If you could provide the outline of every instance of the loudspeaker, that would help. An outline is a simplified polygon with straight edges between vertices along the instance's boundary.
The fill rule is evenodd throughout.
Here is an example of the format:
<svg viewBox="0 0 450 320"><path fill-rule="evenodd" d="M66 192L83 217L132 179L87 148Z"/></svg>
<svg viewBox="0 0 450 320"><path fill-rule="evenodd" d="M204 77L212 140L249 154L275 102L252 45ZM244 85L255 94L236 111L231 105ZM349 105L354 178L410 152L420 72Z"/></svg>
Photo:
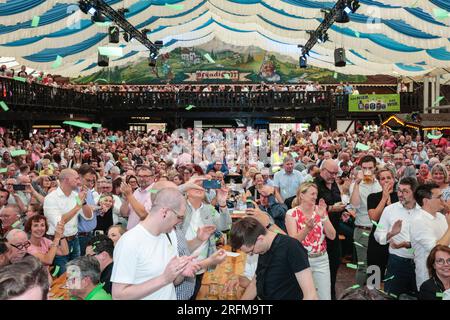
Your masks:
<svg viewBox="0 0 450 320"><path fill-rule="evenodd" d="M300 68L307 68L307 60L306 56L300 56L299 59L299 64Z"/></svg>
<svg viewBox="0 0 450 320"><path fill-rule="evenodd" d="M109 66L109 57L104 55L101 55L99 52L98 57L98 66L102 67L106 67Z"/></svg>
<svg viewBox="0 0 450 320"><path fill-rule="evenodd" d="M342 67L346 66L345 48L338 48L334 50L335 66L338 67Z"/></svg>
<svg viewBox="0 0 450 320"><path fill-rule="evenodd" d="M112 43L119 43L120 30L119 29L117 26L110 26L108 31L109 37L109 42Z"/></svg>

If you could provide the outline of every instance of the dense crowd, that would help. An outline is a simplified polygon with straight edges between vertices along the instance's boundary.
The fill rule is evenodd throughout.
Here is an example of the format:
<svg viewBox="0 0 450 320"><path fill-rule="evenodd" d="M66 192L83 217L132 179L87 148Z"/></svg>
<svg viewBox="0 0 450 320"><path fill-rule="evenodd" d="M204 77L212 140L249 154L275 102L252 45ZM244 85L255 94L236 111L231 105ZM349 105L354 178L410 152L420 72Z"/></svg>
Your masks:
<svg viewBox="0 0 450 320"><path fill-rule="evenodd" d="M378 269L386 298L432 299L450 299L450 179L450 143L439 131L433 140L414 131L393 132L388 128L367 123L358 132L322 131L318 125L312 131L294 132L281 130L258 136L253 129L230 129L203 132L195 129L165 133L153 130L148 132L96 130L36 132L20 138L5 130L0 137L0 219L1 223L0 262L0 299L46 299L51 281L67 271L67 285L73 299L89 300L128 299L196 299L205 273L224 262L228 254L220 245L225 242L247 254L244 274L229 279L227 287L242 292L242 299L337 299L335 287L340 267L356 269L354 290L365 290L372 285L374 269ZM231 213L242 210L246 215L232 223ZM345 292L346 299L353 295Z"/></svg>

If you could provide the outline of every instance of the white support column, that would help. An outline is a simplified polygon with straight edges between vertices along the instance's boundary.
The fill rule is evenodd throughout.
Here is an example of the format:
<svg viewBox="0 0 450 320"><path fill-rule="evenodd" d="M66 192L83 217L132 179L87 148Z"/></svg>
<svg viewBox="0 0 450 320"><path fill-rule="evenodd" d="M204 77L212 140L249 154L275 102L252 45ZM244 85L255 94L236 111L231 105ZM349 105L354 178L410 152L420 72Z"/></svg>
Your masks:
<svg viewBox="0 0 450 320"><path fill-rule="evenodd" d="M432 102L436 101L436 99L438 99L440 95L440 75L437 75L435 80L435 100ZM435 113L439 113L439 110L437 109L436 108ZM438 102L435 106L437 107L441 104L439 103Z"/></svg>
<svg viewBox="0 0 450 320"><path fill-rule="evenodd" d="M409 92L413 92L414 90L414 83L412 80L409 84Z"/></svg>
<svg viewBox="0 0 450 320"><path fill-rule="evenodd" d="M435 87L435 79L433 76L431 79L430 77L431 85L431 96L430 107L433 107L433 104L436 99L435 94L436 94ZM431 113L436 113L434 108L433 110L432 108Z"/></svg>
<svg viewBox="0 0 450 320"><path fill-rule="evenodd" d="M423 89L424 96L423 101L424 109L423 111L424 113L428 113L429 101L429 80L427 76L425 76L423 80L424 82L424 91Z"/></svg>

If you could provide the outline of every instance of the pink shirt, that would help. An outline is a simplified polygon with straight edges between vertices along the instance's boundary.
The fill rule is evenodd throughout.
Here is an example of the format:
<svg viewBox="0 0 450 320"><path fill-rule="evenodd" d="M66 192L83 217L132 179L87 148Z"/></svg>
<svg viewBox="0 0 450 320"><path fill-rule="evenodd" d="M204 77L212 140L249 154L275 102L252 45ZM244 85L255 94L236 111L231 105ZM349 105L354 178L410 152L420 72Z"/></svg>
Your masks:
<svg viewBox="0 0 450 320"><path fill-rule="evenodd" d="M43 237L41 240L40 246L36 246L32 244L27 248L27 253L32 255L34 256L37 254L43 254L43 255L47 254L50 249L50 245L52 244L52 241L47 238Z"/></svg>
<svg viewBox="0 0 450 320"><path fill-rule="evenodd" d="M137 201L143 205L147 212L149 212L152 206L151 199L150 189L152 188L153 184L143 190L139 187L133 194ZM128 220L127 229L128 230L129 230L136 226L141 220L132 207L129 204L130 212Z"/></svg>

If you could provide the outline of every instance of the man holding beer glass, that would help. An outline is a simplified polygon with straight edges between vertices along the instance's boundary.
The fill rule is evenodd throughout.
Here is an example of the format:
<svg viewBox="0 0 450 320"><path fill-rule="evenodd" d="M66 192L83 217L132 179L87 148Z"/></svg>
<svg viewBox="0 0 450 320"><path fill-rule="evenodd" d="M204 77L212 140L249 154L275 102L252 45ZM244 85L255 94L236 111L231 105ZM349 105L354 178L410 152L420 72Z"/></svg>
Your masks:
<svg viewBox="0 0 450 320"><path fill-rule="evenodd" d="M356 283L361 286L365 285L367 276L366 272L367 268L367 250L369 237L364 234L370 234L372 227L372 222L368 215L367 200L369 194L383 191L382 187L376 179L374 175L376 164L376 160L373 156L367 155L361 158L360 163L362 170L358 172L355 180L350 187L350 203L356 211L355 227L354 232L354 239L358 262L358 269L356 275Z"/></svg>

